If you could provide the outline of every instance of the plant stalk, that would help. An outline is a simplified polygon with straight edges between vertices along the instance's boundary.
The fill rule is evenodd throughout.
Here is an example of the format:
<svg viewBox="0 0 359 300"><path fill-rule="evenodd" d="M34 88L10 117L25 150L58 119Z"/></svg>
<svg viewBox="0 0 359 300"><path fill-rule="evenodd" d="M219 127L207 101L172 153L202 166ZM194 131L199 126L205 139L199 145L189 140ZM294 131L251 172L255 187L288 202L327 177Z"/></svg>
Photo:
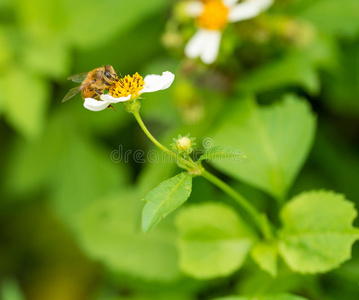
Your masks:
<svg viewBox="0 0 359 300"><path fill-rule="evenodd" d="M263 235L263 236L267 238L271 238L271 234L269 230L264 227L266 227L264 223L266 220L266 216L262 214L245 198L239 193L226 183L211 173L206 170L204 170L201 175L209 181L215 185L232 198L249 214L257 227Z"/></svg>
<svg viewBox="0 0 359 300"><path fill-rule="evenodd" d="M180 162L183 167L186 167L187 171L193 168L192 164L191 164L186 160L160 143L157 139L153 137L153 136L149 131L140 116L138 111L134 111L133 114L141 128L150 140L159 148L163 151L169 154L176 159L177 162Z"/></svg>
<svg viewBox="0 0 359 300"><path fill-rule="evenodd" d="M195 174L202 176L209 181L215 185L232 198L249 214L257 227L263 235L266 238L270 239L272 236L269 221L266 216L262 214L245 198L235 190L223 181L211 173L207 171L197 164L188 156L188 160L180 156L176 153L170 150L154 138L145 125L138 111L132 111L134 116L141 128L147 136L158 148L174 157L180 165L188 171L194 173L193 170L198 172Z"/></svg>

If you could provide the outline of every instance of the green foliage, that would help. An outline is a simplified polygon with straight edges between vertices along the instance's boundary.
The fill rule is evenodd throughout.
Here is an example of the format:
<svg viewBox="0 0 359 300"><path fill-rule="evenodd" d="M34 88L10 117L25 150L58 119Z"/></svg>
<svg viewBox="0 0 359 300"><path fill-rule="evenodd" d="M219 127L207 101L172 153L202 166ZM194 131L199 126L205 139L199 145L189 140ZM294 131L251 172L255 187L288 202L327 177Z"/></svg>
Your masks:
<svg viewBox="0 0 359 300"><path fill-rule="evenodd" d="M359 3L355 0L344 0L340 1L334 0L320 0L318 1L313 1L314 3L299 13L298 16L314 24L318 29L330 34L354 37L359 31Z"/></svg>
<svg viewBox="0 0 359 300"><path fill-rule="evenodd" d="M122 189L102 199L100 199L87 207L80 216L80 225L76 233L80 239L83 249L92 257L102 262L112 271L120 274L124 273L142 279L160 281L173 281L180 275L177 265L177 252L175 246L175 234L174 229L170 222L164 222L150 234L145 234L141 232L140 221L140 207L138 203L140 196L139 192L126 190Z"/></svg>
<svg viewBox="0 0 359 300"><path fill-rule="evenodd" d="M244 223L232 208L219 203L207 203L186 208L181 211L176 220L176 224L179 231L180 238L179 242L180 268L188 274L197 278L205 279L223 276L227 276L232 273L241 266L244 262L256 237L245 222Z"/></svg>
<svg viewBox="0 0 359 300"><path fill-rule="evenodd" d="M0 289L0 293L1 299L6 300L21 300L25 299L20 290L18 285L14 280L10 280L8 279L2 283L2 285Z"/></svg>
<svg viewBox="0 0 359 300"><path fill-rule="evenodd" d="M284 54L271 60L259 67L249 72L238 82L237 87L240 91L253 92L265 92L290 86L298 86L311 94L318 94L321 87L318 71L318 69L332 69L336 66L337 54L337 47L332 38L316 32L312 27L302 29L307 31L309 41L305 41L303 46L298 49L292 49Z"/></svg>
<svg viewBox="0 0 359 300"><path fill-rule="evenodd" d="M2 110L3 110L9 123L11 124L28 138L36 138L40 133L44 124L49 91L45 83L41 78L30 73L25 70L18 68L14 68L8 72L3 82ZM21 84L21 91L17 88Z"/></svg>
<svg viewBox="0 0 359 300"><path fill-rule="evenodd" d="M303 300L307 299L299 296L288 294L278 294L276 295L261 296L247 297L238 297L234 296L218 298L214 299L215 300Z"/></svg>
<svg viewBox="0 0 359 300"><path fill-rule="evenodd" d="M150 300L155 299L191 300L198 299L235 300L310 300L334 299L357 300L359 269L359 235L357 215L359 192L357 187L359 114L359 0L297 0L275 1L270 9L254 19L231 24L224 29L218 60L210 66L184 57L185 44L196 29L194 19L184 15L183 1L53 0L1 0L0 5L0 241L0 298L5 300L36 299ZM63 105L60 100L74 84L65 79L72 74L88 71L103 64L111 64L121 74L158 74L169 69L177 77L171 88L160 93L144 94L141 114L151 133L164 145L169 146L173 137L188 133L196 137L197 146L205 151L198 161L178 166L156 151L158 161L151 163L154 147L122 106L96 113L85 110L80 94ZM136 161L137 150L142 150L145 163ZM206 147L205 138L213 138L214 147Z"/></svg>
<svg viewBox="0 0 359 300"><path fill-rule="evenodd" d="M165 9L166 5L166 1L162 0L156 0L149 2L141 0L134 0L130 2L124 1L108 0L104 3L93 0L75 2L68 0L45 2L41 0L36 0L30 4L28 1L18 0L17 12L22 26L40 37L49 37L55 33L70 43L80 48L99 48L105 42L117 35L129 29L144 18L159 10ZM103 16L98 14L102 10ZM83 26L86 22L87 26ZM104 4L106 8L104 11ZM136 9L131 8L136 7Z"/></svg>
<svg viewBox="0 0 359 300"><path fill-rule="evenodd" d="M71 60L69 51L66 42L60 40L52 39L48 39L40 40L34 41L29 41L25 46L27 50L24 53L22 57L24 65L29 69L33 69L36 73L53 78L58 79L62 79L68 75L67 73L69 69Z"/></svg>
<svg viewBox="0 0 359 300"><path fill-rule="evenodd" d="M127 31L140 22L153 14L163 12L169 4L166 0L154 0L150 2L141 0L124 1L110 0L106 0L106 7L104 10L104 3L93 0L87 1L85 6L82 2L76 3L70 0L64 1L69 21L66 30L66 37L71 40L78 48L97 48L101 47L101 43L113 38L118 35ZM83 23L89 23L91 26L82 26ZM103 16L98 14L102 10ZM100 22L101 26L97 23Z"/></svg>
<svg viewBox="0 0 359 300"><path fill-rule="evenodd" d="M353 204L345 199L343 195L336 194L332 192L322 191L314 191L310 192L305 192L293 199L284 206L281 212L281 218L283 223L283 227L279 235L279 247L280 253L292 270L303 273L312 273L325 272L337 267L342 263L351 257L351 246L359 237L359 230L353 227L352 223L357 214Z"/></svg>
<svg viewBox="0 0 359 300"><path fill-rule="evenodd" d="M242 150L247 156L248 160L246 164L221 163L215 164L217 168L229 175L244 181L267 192L274 197L280 199L284 198L305 160L313 141L315 128L315 119L308 105L305 101L294 96L286 96L282 102L266 107L259 107L253 99L247 97L235 104L217 127L213 135L214 141L218 144L227 145Z"/></svg>
<svg viewBox="0 0 359 300"><path fill-rule="evenodd" d="M142 218L142 228L144 232L148 232L154 228L158 223L170 213L176 209L180 206L187 200L191 193L192 187L192 176L187 173L181 173L174 177L163 182L158 186L148 193L145 197L146 204L143 209Z"/></svg>
<svg viewBox="0 0 359 300"><path fill-rule="evenodd" d="M7 63L11 60L12 56L11 49L7 42L7 39L5 34L3 30L0 27L0 49L1 47L0 56L0 65L2 68L6 66Z"/></svg>
<svg viewBox="0 0 359 300"><path fill-rule="evenodd" d="M197 160L200 161L205 160L209 160L213 162L219 162L224 161L228 162L232 161L236 162L240 162L246 159L246 156L239 150L231 147L225 146L216 146L206 150L205 153Z"/></svg>
<svg viewBox="0 0 359 300"><path fill-rule="evenodd" d="M254 261L258 264L261 269L267 272L273 276L277 276L278 265L278 251L277 247L275 243L271 243L261 242L254 245L254 246L251 252L252 257Z"/></svg>
<svg viewBox="0 0 359 300"><path fill-rule="evenodd" d="M329 74L323 79L326 84L326 88L323 92L326 100L325 104L329 106L333 112L339 112L348 116L349 117L355 117L359 115L359 103L358 99L359 91L359 78L357 75L359 72L359 42L350 42L344 45L342 49L343 51L338 58L338 63L333 74Z"/></svg>
<svg viewBox="0 0 359 300"><path fill-rule="evenodd" d="M311 93L318 93L320 86L318 75L313 64L303 53L298 54L290 54L283 58L277 60L271 61L266 65L248 74L239 84L239 89L246 91L261 91L265 92L271 89L281 87L285 87L289 85L298 85L304 88Z"/></svg>
<svg viewBox="0 0 359 300"><path fill-rule="evenodd" d="M85 135L83 129L81 135L76 129L78 124L68 115L59 114L53 117L42 137L29 145L20 139L11 147L14 154L13 159L9 160L6 166L8 172L6 187L9 194L23 197L27 195L38 191L39 187L51 190L51 203L57 212L69 226L74 226L78 219L78 213L92 202L128 182L128 173L124 167L118 169L120 164L116 164L110 160L110 150L101 147ZM88 168L90 161L92 167Z"/></svg>

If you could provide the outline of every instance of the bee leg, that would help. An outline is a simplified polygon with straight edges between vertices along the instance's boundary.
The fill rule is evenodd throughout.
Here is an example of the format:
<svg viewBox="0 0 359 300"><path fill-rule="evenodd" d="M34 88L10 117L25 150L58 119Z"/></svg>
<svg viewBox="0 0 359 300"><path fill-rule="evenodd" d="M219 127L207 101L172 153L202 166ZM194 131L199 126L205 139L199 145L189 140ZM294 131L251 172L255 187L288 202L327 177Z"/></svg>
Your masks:
<svg viewBox="0 0 359 300"><path fill-rule="evenodd" d="M111 84L107 82L103 82L106 84L104 85L111 86Z"/></svg>
<svg viewBox="0 0 359 300"><path fill-rule="evenodd" d="M111 104L106 108L110 108L111 110L111 108L115 111L116 111L115 107Z"/></svg>

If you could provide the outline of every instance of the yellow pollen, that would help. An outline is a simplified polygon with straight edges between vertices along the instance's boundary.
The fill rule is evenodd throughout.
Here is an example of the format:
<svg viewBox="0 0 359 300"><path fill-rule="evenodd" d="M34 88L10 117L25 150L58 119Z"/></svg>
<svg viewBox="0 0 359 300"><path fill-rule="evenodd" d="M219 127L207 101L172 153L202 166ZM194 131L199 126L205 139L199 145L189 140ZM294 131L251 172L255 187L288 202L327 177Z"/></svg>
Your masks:
<svg viewBox="0 0 359 300"><path fill-rule="evenodd" d="M221 30L227 25L228 21L227 17L229 10L224 4L221 0L207 0L204 4L204 8L202 13L197 19L197 25L200 27L211 30Z"/></svg>
<svg viewBox="0 0 359 300"><path fill-rule="evenodd" d="M131 95L136 97L138 93L142 90L145 83L142 76L140 76L137 72L132 76L128 75L124 76L126 77L120 78L111 85L109 89L109 94L116 98L125 97L126 97L131 94Z"/></svg>

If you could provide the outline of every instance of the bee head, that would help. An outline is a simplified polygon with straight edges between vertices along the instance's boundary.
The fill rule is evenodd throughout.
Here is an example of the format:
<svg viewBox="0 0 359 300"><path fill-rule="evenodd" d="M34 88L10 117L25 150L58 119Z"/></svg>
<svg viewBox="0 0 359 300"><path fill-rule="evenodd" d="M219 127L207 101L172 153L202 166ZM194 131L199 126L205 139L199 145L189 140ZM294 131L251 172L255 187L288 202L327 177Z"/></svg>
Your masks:
<svg viewBox="0 0 359 300"><path fill-rule="evenodd" d="M104 66L104 71L103 75L105 79L106 80L111 80L111 81L116 79L117 77L116 73L111 65L108 65Z"/></svg>

